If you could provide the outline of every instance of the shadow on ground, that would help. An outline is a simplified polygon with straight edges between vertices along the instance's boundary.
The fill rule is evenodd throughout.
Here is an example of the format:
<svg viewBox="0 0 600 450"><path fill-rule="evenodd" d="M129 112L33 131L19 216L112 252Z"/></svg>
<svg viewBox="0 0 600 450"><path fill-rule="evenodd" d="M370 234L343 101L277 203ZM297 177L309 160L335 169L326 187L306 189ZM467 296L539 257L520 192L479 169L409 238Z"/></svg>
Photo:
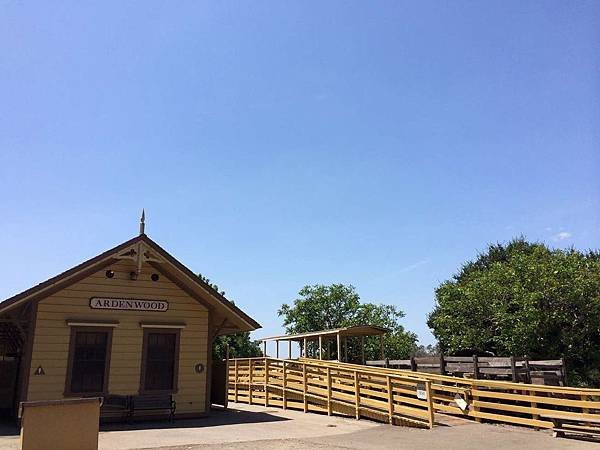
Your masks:
<svg viewBox="0 0 600 450"><path fill-rule="evenodd" d="M142 421L130 423L121 422L117 423L107 423L101 425L100 431L124 431L133 430L156 429L198 428L214 426L244 424L274 422L287 421L292 419L277 416L264 412L255 412L232 409L219 409L215 410L211 410L211 415L205 418L191 419L182 419L176 420L172 423L164 420L158 421Z"/></svg>
<svg viewBox="0 0 600 450"><path fill-rule="evenodd" d="M19 428L15 424L14 420L10 419L0 419L0 437L4 437L19 436L20 432Z"/></svg>

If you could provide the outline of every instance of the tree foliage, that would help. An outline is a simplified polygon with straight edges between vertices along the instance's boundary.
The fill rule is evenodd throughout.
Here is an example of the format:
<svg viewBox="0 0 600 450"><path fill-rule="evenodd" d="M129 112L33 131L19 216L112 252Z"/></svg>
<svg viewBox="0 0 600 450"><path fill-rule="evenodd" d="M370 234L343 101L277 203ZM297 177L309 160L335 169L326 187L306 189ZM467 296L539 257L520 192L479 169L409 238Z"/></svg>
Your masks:
<svg viewBox="0 0 600 450"><path fill-rule="evenodd" d="M258 342L250 339L250 332L241 332L229 335L219 336L215 339L212 351L214 361L226 359L226 349L229 345L230 352L229 354L230 358L256 357L262 355ZM218 285L211 282L211 280L199 273L198 277L222 295L225 296L225 291L221 291Z"/></svg>
<svg viewBox="0 0 600 450"><path fill-rule="evenodd" d="M574 250L552 250L540 243L529 243L523 238L518 238L505 245L500 244L492 245L474 261L467 262L453 278L442 283L436 290L436 305L428 318L428 324L436 337L443 352L452 354L467 350L476 353L491 352L497 355L529 356L533 358L552 359L562 357L566 359L570 383L600 386L600 254L596 252L585 253Z"/></svg>
<svg viewBox="0 0 600 450"><path fill-rule="evenodd" d="M408 356L416 347L416 334L405 331L399 320L405 316L403 312L393 305L379 305L371 303L360 303L360 297L352 285L334 284L330 285L308 285L299 290L299 297L291 305L283 304L277 314L283 318L283 324L287 333L299 333L359 325L375 325L390 329L390 333L384 339L385 356L391 358L400 358ZM379 359L380 355L379 339L368 338L365 345L366 349L365 354L367 359ZM360 351L357 340L349 340L349 359L354 360L360 358ZM331 350L331 357L336 357L335 345Z"/></svg>

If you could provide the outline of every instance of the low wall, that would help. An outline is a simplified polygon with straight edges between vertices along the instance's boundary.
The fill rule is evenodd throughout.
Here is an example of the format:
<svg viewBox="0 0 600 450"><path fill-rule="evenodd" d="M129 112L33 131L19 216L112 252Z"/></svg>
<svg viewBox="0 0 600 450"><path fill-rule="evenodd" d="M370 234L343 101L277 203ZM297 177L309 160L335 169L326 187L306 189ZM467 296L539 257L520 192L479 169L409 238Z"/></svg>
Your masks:
<svg viewBox="0 0 600 450"><path fill-rule="evenodd" d="M21 429L21 440L22 450L43 450L47 449L76 450L94 450L98 448L99 416L101 398L81 398L61 400L22 402L20 407Z"/></svg>

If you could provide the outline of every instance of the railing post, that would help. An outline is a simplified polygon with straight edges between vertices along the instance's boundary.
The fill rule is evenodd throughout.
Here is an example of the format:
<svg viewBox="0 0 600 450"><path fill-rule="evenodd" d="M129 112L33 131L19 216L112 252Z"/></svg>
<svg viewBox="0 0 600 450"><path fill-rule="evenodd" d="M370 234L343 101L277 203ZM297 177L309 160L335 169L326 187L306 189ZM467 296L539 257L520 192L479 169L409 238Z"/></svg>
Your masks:
<svg viewBox="0 0 600 450"><path fill-rule="evenodd" d="M359 375L357 371L355 369L354 373L355 393L355 415L356 419L360 419L360 384Z"/></svg>
<svg viewBox="0 0 600 450"><path fill-rule="evenodd" d="M268 407L269 405L269 362L267 358L265 358L265 381L264 385L265 395L265 406Z"/></svg>
<svg viewBox="0 0 600 450"><path fill-rule="evenodd" d="M307 368L305 362L303 365L303 403L304 413L308 412L307 391Z"/></svg>
<svg viewBox="0 0 600 450"><path fill-rule="evenodd" d="M249 404L252 405L253 403L253 360L249 358L249 391L248 389L249 395Z"/></svg>
<svg viewBox="0 0 600 450"><path fill-rule="evenodd" d="M434 410L432 390L431 385L431 381L425 381L427 401L428 407L427 405L428 411L428 418L429 428L432 429L434 425Z"/></svg>
<svg viewBox="0 0 600 450"><path fill-rule="evenodd" d="M287 391L286 393L287 387L287 377L286 366L286 362L284 359L283 364L283 380L282 386L283 390L282 394L283 400L283 409L286 410L287 408Z"/></svg>
<svg viewBox="0 0 600 450"><path fill-rule="evenodd" d="M332 395L331 390L331 371L330 367L326 367L327 387L327 409L328 415L331 415L332 411L331 398Z"/></svg>
<svg viewBox="0 0 600 450"><path fill-rule="evenodd" d="M393 395L392 382L391 378L388 374L387 377L387 381L388 403L388 421L391 426L393 423L393 417L394 409L393 400L394 402Z"/></svg>
<svg viewBox="0 0 600 450"><path fill-rule="evenodd" d="M227 343L226 348L225 370L226 376L225 388L224 405L224 409L228 408L229 395L230 383L230 379L229 375L230 371L230 360L229 356L230 350L229 346Z"/></svg>
<svg viewBox="0 0 600 450"><path fill-rule="evenodd" d="M440 353L439 359L440 361L440 373L441 375L445 375L446 374L445 367L445 362L443 353Z"/></svg>
<svg viewBox="0 0 600 450"><path fill-rule="evenodd" d="M234 400L237 404L238 400L238 361L236 358L234 361Z"/></svg>

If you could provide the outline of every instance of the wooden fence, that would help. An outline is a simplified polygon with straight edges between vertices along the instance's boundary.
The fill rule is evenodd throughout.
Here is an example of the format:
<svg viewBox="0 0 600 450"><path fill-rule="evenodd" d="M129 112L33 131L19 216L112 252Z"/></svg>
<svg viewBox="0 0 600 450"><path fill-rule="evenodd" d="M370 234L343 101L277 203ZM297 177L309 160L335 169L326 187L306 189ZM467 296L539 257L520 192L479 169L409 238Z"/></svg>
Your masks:
<svg viewBox="0 0 600 450"><path fill-rule="evenodd" d="M540 428L553 428L551 420L545 416L557 414L584 422L588 420L600 420L600 389L589 389L536 385L502 381L467 379L438 374L416 372L386 368L368 367L363 373L386 375L392 373L416 380L425 380L431 382L433 409L439 412L459 415L477 420L530 426ZM337 368L345 368L358 367L353 364L330 361L310 361L322 367Z"/></svg>
<svg viewBox="0 0 600 450"><path fill-rule="evenodd" d="M414 357L404 360L387 360L366 361L367 366L384 367L462 377L466 376L477 379L507 379L517 382L566 386L566 371L563 359L538 361L523 357L480 357L476 356L468 357L461 357L440 355L433 357Z"/></svg>
<svg viewBox="0 0 600 450"><path fill-rule="evenodd" d="M405 376L397 373L375 372L365 366L351 365L337 366L318 363L311 360L285 360L264 357L230 360L228 368L228 397L230 401L294 409L355 417L357 419L363 417L392 424L428 428L433 427L434 421L432 382Z"/></svg>

